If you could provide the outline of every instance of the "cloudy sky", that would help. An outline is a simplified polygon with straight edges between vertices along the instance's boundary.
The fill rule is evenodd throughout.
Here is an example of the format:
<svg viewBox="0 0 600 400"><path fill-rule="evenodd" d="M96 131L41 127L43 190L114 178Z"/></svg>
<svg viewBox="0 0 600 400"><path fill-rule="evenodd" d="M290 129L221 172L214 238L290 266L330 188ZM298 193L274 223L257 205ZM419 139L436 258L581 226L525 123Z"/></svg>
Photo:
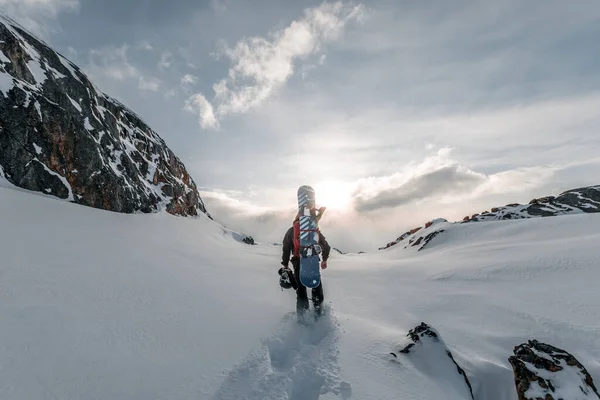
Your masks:
<svg viewBox="0 0 600 400"><path fill-rule="evenodd" d="M331 2L278 0L0 0L0 7L84 69L103 91L127 104L155 129L188 167L215 219L264 241L280 241L295 212L297 186L311 184L317 189L317 202L329 208L320 225L331 243L346 251L370 250L385 244L407 230L439 216L451 220L511 202L526 202L536 196L555 194L574 187L600 183L600 3L596 0L494 1L466 0Z"/></svg>

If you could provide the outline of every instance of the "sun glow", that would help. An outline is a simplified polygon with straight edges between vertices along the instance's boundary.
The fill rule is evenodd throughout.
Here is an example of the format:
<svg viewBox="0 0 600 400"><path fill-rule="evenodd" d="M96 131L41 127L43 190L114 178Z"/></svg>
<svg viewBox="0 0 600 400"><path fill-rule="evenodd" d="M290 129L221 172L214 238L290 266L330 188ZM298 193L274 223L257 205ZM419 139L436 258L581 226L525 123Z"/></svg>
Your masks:
<svg viewBox="0 0 600 400"><path fill-rule="evenodd" d="M323 181L325 182L320 182L314 186L315 191L316 203L317 207L324 206L331 210L347 210L351 204L352 185L339 181Z"/></svg>

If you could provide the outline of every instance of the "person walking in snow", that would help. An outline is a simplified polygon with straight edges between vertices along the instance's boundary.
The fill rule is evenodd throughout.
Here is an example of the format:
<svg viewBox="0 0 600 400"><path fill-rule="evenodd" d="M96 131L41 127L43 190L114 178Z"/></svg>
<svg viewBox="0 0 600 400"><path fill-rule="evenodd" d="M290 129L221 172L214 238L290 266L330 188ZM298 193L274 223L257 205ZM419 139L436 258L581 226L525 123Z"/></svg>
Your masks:
<svg viewBox="0 0 600 400"><path fill-rule="evenodd" d="M297 296L296 310L299 318L302 318L309 308L309 302L307 294L307 288L296 278L299 276L300 260L297 244L297 240L294 240L294 225L287 230L283 240L282 255L282 263L283 267L279 271L280 276L284 272L291 272L288 267L290 260L293 267L293 276L290 276L290 286L296 290ZM324 298L322 283L321 281L318 286L312 289L312 297L316 316L320 315L322 310L322 303ZM322 249L321 258L322 256L321 269L327 269L327 262L330 252L330 247L324 235L319 230L319 243ZM297 215L294 224L299 224L299 218Z"/></svg>

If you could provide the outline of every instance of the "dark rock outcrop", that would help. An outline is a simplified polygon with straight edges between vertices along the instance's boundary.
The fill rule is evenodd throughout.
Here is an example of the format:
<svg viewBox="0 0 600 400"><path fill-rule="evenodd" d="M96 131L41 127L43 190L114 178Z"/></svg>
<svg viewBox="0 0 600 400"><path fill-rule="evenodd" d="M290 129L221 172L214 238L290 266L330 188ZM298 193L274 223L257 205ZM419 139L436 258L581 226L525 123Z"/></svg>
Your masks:
<svg viewBox="0 0 600 400"><path fill-rule="evenodd" d="M251 245L255 245L255 243L254 239L250 236L246 236L241 240L245 243Z"/></svg>
<svg viewBox="0 0 600 400"><path fill-rule="evenodd" d="M516 346L513 351L514 355L508 359L513 368L516 388L519 400L535 400L582 399L587 398L600 400L600 396L589 373L585 368L574 356L563 350L536 340L531 340L526 343Z"/></svg>
<svg viewBox="0 0 600 400"><path fill-rule="evenodd" d="M417 248L417 252L423 250L428 243L440 233L444 231L443 229L432 229L436 224L448 221L442 218L438 218L428 222L423 226L414 228L404 233L395 240L386 244L386 246L380 247L379 250L384 250L400 243L401 242L409 242L404 248L413 247Z"/></svg>
<svg viewBox="0 0 600 400"><path fill-rule="evenodd" d="M0 16L0 164L7 180L19 187L48 194L83 205L124 213L151 212L163 209L176 215L194 215L207 212L195 184L180 159L167 147L164 141L133 112L117 101L100 92L80 69L8 18Z"/></svg>

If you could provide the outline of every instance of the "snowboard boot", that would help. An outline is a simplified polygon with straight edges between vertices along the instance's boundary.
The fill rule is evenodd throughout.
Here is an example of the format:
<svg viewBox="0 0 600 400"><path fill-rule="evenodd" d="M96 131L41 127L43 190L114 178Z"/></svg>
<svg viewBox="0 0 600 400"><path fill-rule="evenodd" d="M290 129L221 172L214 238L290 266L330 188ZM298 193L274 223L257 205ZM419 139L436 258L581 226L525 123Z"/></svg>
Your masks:
<svg viewBox="0 0 600 400"><path fill-rule="evenodd" d="M323 314L323 308L321 303L314 305L314 318L316 322Z"/></svg>
<svg viewBox="0 0 600 400"><path fill-rule="evenodd" d="M306 325L309 309L308 300L306 300L306 304L304 301L301 300L297 302L296 313L298 321L301 324Z"/></svg>

